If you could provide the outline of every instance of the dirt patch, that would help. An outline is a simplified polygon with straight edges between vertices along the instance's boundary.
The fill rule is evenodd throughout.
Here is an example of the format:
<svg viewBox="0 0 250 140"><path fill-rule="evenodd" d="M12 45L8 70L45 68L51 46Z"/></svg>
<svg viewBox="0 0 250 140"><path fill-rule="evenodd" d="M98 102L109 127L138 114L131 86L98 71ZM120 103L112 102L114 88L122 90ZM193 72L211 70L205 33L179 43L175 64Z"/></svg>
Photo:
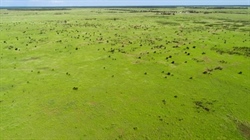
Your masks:
<svg viewBox="0 0 250 140"><path fill-rule="evenodd" d="M238 123L237 126L238 124L238 128L242 135L248 140L250 140L250 127L247 125L243 123Z"/></svg>
<svg viewBox="0 0 250 140"><path fill-rule="evenodd" d="M229 119L231 119L237 126L238 130L242 135L242 136L246 138L246 140L250 140L250 127L249 123L242 121L238 120L238 119L233 117L233 116L228 115Z"/></svg>
<svg viewBox="0 0 250 140"><path fill-rule="evenodd" d="M39 57L31 57L29 58L24 59L21 61L28 61L37 60L41 58Z"/></svg>

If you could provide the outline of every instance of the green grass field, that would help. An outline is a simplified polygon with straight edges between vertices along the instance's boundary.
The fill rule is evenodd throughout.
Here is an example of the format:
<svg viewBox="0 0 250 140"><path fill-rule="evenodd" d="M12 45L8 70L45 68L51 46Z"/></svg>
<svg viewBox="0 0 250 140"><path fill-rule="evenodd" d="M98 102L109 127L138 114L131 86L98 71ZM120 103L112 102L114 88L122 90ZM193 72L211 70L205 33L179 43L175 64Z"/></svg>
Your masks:
<svg viewBox="0 0 250 140"><path fill-rule="evenodd" d="M216 140L239 140L250 139L250 61L249 30L250 32L249 9L208 9L194 9L198 11L209 11L209 14L185 12L185 8L167 9L163 8L157 9L124 9L92 8L79 9L75 8L70 10L57 10L31 11L0 10L0 101L0 139L77 139L96 140L129 139L134 140L153 139L151 140L166 139L194 140L199 139ZM165 15L155 11L178 11L173 15Z"/></svg>

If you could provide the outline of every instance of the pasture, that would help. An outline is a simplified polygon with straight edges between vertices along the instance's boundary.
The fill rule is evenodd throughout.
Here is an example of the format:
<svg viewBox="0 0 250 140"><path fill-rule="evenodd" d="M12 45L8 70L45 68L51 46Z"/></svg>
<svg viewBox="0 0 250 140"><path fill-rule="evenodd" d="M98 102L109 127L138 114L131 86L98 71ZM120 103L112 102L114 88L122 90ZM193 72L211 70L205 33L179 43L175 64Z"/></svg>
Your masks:
<svg viewBox="0 0 250 140"><path fill-rule="evenodd" d="M0 139L85 139L89 140L106 139L154 139L227 139L242 140L250 138L250 62L249 30L250 32L249 9L159 8L74 8L68 9L38 10L14 10L0 9L0 107Z"/></svg>

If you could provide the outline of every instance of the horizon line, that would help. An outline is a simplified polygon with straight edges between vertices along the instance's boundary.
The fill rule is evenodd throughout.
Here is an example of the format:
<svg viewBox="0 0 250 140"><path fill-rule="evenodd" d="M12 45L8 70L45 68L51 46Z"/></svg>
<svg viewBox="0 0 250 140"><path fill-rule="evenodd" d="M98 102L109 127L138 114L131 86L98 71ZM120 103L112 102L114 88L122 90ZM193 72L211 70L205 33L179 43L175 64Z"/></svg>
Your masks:
<svg viewBox="0 0 250 140"><path fill-rule="evenodd" d="M66 6L61 5L63 6L0 6L1 7L175 7L190 6L245 6L250 7L250 5L95 5L79 6L70 6L64 5Z"/></svg>

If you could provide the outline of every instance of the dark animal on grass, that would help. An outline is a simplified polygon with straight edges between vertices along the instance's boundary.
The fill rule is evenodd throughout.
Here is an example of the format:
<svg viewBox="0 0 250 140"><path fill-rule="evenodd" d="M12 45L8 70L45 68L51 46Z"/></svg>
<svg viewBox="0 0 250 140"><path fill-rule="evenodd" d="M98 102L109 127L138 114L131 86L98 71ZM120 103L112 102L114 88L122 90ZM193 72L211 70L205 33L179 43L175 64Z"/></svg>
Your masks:
<svg viewBox="0 0 250 140"><path fill-rule="evenodd" d="M215 67L214 70L222 70L223 68L219 66L217 67Z"/></svg>

